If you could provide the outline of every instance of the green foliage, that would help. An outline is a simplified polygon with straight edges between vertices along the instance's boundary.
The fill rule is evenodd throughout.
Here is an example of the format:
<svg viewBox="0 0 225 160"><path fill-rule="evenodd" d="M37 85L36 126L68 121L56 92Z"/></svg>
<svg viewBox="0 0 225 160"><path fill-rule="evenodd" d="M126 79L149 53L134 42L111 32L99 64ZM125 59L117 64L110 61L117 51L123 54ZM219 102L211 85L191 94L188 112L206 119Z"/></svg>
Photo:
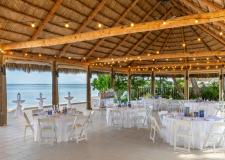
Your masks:
<svg viewBox="0 0 225 160"><path fill-rule="evenodd" d="M150 82L148 77L138 76L132 76L131 81L132 90L131 95L131 99L139 99L140 96L144 96L146 93L148 88L149 90L150 86Z"/></svg>
<svg viewBox="0 0 225 160"><path fill-rule="evenodd" d="M201 89L201 91L202 99L209 100L218 100L219 98L219 84L215 82L211 83L211 84L207 86L203 83Z"/></svg>
<svg viewBox="0 0 225 160"><path fill-rule="evenodd" d="M123 95L128 89L128 84L127 77L125 76L120 75L116 75L115 80L114 88L117 98L120 102L126 102L128 98L126 97L128 96L123 96Z"/></svg>
<svg viewBox="0 0 225 160"><path fill-rule="evenodd" d="M97 90L101 93L103 93L112 87L110 85L110 80L111 80L110 76L106 74L98 74L98 77L93 80L92 85L94 90Z"/></svg>

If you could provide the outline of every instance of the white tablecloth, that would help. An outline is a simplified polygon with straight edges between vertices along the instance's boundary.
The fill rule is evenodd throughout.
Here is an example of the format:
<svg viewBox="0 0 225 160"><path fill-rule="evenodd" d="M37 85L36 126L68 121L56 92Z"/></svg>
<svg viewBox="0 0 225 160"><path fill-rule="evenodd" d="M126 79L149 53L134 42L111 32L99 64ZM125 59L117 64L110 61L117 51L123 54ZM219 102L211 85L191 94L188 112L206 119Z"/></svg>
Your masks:
<svg viewBox="0 0 225 160"><path fill-rule="evenodd" d="M106 111L106 116L107 126L112 126L112 112L115 111L119 111L121 116L122 122L122 127L125 128L130 128L135 127L135 117L138 116L146 116L145 108L143 107L127 108L129 107L123 107L119 108L107 108Z"/></svg>
<svg viewBox="0 0 225 160"><path fill-rule="evenodd" d="M57 142L67 142L68 140L68 135L67 130L68 126L73 124L73 122L74 122L72 118L68 118L69 115L56 115L52 116L49 116L49 118L54 118L55 120L56 132ZM38 118L46 118L47 116L47 115L45 116L35 116L34 119L34 141L39 141L40 139L40 131L38 123Z"/></svg>
<svg viewBox="0 0 225 160"><path fill-rule="evenodd" d="M219 121L219 119L215 119L213 118L205 120L204 118L193 119L189 117L182 117L182 119L186 120L190 120L192 123L192 142L191 144L192 148L199 149L201 149L204 143L205 137L214 121ZM171 145L173 145L174 141L174 125L177 120L181 120L181 117L174 118L169 116L165 116L162 121L163 126L165 126L166 127L164 131L163 138L165 141ZM181 145L183 143L178 141L177 143Z"/></svg>

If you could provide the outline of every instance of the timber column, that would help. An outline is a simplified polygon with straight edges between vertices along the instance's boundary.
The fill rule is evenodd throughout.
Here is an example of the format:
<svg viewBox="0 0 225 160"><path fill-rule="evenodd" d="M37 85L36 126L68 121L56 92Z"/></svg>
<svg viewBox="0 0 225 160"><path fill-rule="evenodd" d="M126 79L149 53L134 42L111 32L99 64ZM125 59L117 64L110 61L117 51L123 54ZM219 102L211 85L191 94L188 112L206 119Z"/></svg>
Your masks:
<svg viewBox="0 0 225 160"><path fill-rule="evenodd" d="M91 81L90 83L91 79L91 71L89 66L88 65L87 72L87 78L86 76L87 80L86 84L87 82L86 92L87 106L87 110L91 110L92 109L91 106Z"/></svg>
<svg viewBox="0 0 225 160"><path fill-rule="evenodd" d="M155 75L154 71L152 71L151 78L151 92L152 96L155 96Z"/></svg>
<svg viewBox="0 0 225 160"><path fill-rule="evenodd" d="M4 59L3 55L0 55L0 126L4 126L7 125L7 98L6 81L6 72L5 68Z"/></svg>
<svg viewBox="0 0 225 160"><path fill-rule="evenodd" d="M128 101L131 101L131 76L130 71L129 69L128 78Z"/></svg>
<svg viewBox="0 0 225 160"><path fill-rule="evenodd" d="M186 70L184 76L184 98L185 100L189 100L189 74L188 70Z"/></svg>
<svg viewBox="0 0 225 160"><path fill-rule="evenodd" d="M222 101L224 100L224 80L223 67L220 69L219 78L219 100Z"/></svg>
<svg viewBox="0 0 225 160"><path fill-rule="evenodd" d="M56 61L53 61L52 68L52 105L58 105L59 103L58 88L58 74Z"/></svg>

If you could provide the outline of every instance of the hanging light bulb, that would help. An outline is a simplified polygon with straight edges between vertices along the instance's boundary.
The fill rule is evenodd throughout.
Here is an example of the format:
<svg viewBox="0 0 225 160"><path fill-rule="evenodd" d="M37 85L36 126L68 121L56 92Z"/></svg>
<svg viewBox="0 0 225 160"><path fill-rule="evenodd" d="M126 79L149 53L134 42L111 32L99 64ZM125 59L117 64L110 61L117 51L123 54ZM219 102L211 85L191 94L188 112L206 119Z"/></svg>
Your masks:
<svg viewBox="0 0 225 160"><path fill-rule="evenodd" d="M219 35L222 36L223 34L223 32L220 32Z"/></svg>
<svg viewBox="0 0 225 160"><path fill-rule="evenodd" d="M200 22L196 19L195 22L196 23Z"/></svg>
<svg viewBox="0 0 225 160"><path fill-rule="evenodd" d="M102 28L102 24L100 22L98 25L98 28Z"/></svg>
<svg viewBox="0 0 225 160"><path fill-rule="evenodd" d="M35 28L36 24L35 26L35 23L31 23L31 27L34 28Z"/></svg>
<svg viewBox="0 0 225 160"><path fill-rule="evenodd" d="M199 38L196 40L200 42L201 40L201 38Z"/></svg>
<svg viewBox="0 0 225 160"><path fill-rule="evenodd" d="M134 23L131 23L130 26L133 27L134 25Z"/></svg>
<svg viewBox="0 0 225 160"><path fill-rule="evenodd" d="M69 24L67 23L66 22L64 26L66 27L64 28L69 28Z"/></svg>

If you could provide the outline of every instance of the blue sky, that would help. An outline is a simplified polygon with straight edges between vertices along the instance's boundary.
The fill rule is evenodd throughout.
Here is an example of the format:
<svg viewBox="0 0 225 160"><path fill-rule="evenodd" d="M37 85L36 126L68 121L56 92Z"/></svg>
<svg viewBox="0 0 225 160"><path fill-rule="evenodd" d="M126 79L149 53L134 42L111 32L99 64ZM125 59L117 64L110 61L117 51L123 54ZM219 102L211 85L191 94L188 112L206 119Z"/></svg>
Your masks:
<svg viewBox="0 0 225 160"><path fill-rule="evenodd" d="M10 84L51 84L51 73L49 72L35 72L27 73L23 71L13 71L7 70L7 74L6 72L7 78L7 83ZM73 74L66 74L60 73L59 76L59 83L62 84L86 84L86 75L85 73Z"/></svg>

